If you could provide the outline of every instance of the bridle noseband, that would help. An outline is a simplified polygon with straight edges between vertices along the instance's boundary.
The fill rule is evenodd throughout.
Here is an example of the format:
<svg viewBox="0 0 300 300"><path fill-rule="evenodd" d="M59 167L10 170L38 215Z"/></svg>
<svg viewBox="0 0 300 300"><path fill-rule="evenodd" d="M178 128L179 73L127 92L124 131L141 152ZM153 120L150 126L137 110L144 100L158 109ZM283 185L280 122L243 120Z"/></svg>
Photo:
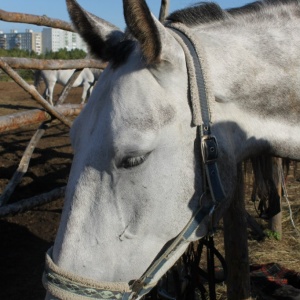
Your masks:
<svg viewBox="0 0 300 300"><path fill-rule="evenodd" d="M197 41L183 24L177 23L167 25L171 33L179 43L185 52L188 74L190 95L193 117L193 124L198 127L198 132L201 143L201 150L203 166L204 192L201 197L198 208L189 221L180 233L161 255L151 264L147 270L138 280L134 280L133 283L118 283L96 282L75 276L59 268L51 259L51 248L46 255L46 266L43 278L43 283L45 287L52 295L61 299L74 299L79 300L88 299L123 300L132 300L137 299L148 293L157 283L161 276L157 276L167 272L170 262L175 263L183 247L188 244L188 240L196 231L205 218L211 223L213 213L216 207L226 198L219 175L217 163L218 155L218 146L216 138L211 133L211 124L209 104L213 96L207 87L207 76L205 72L205 61L203 58L203 52Z"/></svg>

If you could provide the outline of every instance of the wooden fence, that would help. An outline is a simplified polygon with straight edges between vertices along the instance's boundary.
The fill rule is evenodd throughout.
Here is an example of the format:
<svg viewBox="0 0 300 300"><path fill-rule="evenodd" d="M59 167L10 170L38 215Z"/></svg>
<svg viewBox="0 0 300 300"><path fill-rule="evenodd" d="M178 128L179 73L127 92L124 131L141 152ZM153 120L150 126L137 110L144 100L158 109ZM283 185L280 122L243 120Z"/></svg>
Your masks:
<svg viewBox="0 0 300 300"><path fill-rule="evenodd" d="M36 146L48 127L52 120L57 119L69 128L73 125L69 117L78 115L84 105L80 104L63 104L74 82L80 73L85 68L91 68L104 69L107 65L99 60L89 59L67 60L48 60L21 58L5 57L0 57L0 68L31 96L42 108L40 109L34 109L0 117L0 133L6 132L28 126L34 124L41 124L32 137L21 159L18 167L11 179L0 196L0 216L17 213L54 200L60 197L63 197L65 188L59 188L44 194L35 196L33 198L21 200L16 203L8 204L11 196L24 175L27 171L31 157ZM40 94L33 85L28 84L23 78L19 76L15 69L51 70L62 69L76 69L64 88L55 106L50 105ZM11 22L17 22L48 26L65 30L73 31L72 25L63 21L42 16L38 16L26 14L12 13L0 10L0 20Z"/></svg>

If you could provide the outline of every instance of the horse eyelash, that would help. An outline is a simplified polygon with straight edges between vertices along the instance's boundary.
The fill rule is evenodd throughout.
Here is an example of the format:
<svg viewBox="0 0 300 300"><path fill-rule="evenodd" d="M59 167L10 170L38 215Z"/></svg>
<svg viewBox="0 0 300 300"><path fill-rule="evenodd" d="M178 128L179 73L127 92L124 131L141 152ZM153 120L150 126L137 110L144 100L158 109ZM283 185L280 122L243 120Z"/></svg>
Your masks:
<svg viewBox="0 0 300 300"><path fill-rule="evenodd" d="M122 167L126 169L132 168L142 164L147 158L149 155L150 154L145 154L147 155L144 155L136 157L128 157L124 159L122 163Z"/></svg>

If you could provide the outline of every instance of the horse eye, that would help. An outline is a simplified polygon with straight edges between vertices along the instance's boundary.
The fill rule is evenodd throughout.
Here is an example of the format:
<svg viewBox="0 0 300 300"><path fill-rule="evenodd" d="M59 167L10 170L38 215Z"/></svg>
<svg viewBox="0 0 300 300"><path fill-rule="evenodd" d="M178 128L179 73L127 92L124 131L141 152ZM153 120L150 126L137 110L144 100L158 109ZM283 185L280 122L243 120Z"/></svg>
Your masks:
<svg viewBox="0 0 300 300"><path fill-rule="evenodd" d="M148 157L150 153L144 155L136 157L128 157L123 160L121 166L126 169L132 168L142 164Z"/></svg>

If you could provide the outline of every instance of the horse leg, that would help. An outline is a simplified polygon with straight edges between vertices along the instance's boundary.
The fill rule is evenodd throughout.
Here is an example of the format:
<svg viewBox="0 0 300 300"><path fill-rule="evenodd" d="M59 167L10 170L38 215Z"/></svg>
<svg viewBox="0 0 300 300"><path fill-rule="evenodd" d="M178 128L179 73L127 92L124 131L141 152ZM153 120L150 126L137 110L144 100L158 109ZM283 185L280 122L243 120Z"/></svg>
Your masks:
<svg viewBox="0 0 300 300"><path fill-rule="evenodd" d="M91 94L89 92L91 86L90 83L86 82L88 83L84 83L83 86L83 90L81 100L81 104L85 103L86 99L87 99L87 95Z"/></svg>
<svg viewBox="0 0 300 300"><path fill-rule="evenodd" d="M43 98L47 100L48 100L49 96L49 92L48 87L46 87L43 93Z"/></svg>
<svg viewBox="0 0 300 300"><path fill-rule="evenodd" d="M88 93L87 98L89 98L92 93L94 85L95 84L91 84L89 90L88 88Z"/></svg>
<svg viewBox="0 0 300 300"><path fill-rule="evenodd" d="M47 99L52 106L53 106L53 95L54 87L56 83L55 81L49 81L47 88Z"/></svg>

